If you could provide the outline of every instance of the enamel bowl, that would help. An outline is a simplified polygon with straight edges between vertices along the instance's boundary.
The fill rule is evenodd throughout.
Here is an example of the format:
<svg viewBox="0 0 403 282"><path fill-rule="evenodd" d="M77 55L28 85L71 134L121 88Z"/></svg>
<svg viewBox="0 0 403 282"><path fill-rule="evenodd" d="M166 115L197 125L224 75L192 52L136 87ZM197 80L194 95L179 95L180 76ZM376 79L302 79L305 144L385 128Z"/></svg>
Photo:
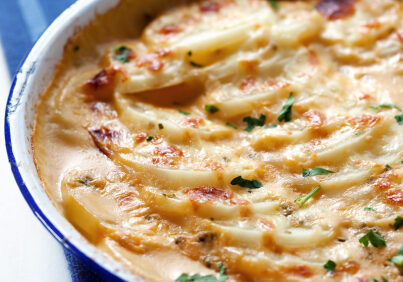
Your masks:
<svg viewBox="0 0 403 282"><path fill-rule="evenodd" d="M36 107L40 94L44 92L51 81L57 64L63 55L64 46L77 29L86 25L98 14L102 14L118 4L119 0L79 0L58 17L40 38L24 61L13 81L7 103L5 122L5 138L8 156L15 179L25 199L35 215L50 233L67 249L96 273L108 281L145 281L142 278L134 275L116 262L102 254L97 248L87 242L57 210L53 205L42 187L35 167L31 145L31 139Z"/></svg>

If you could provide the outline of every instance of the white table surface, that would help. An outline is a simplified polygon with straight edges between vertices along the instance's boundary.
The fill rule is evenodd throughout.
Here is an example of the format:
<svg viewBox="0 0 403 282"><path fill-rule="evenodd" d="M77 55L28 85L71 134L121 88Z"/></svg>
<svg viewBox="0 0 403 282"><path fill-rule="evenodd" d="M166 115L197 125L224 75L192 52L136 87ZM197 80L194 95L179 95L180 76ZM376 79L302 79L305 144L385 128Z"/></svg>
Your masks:
<svg viewBox="0 0 403 282"><path fill-rule="evenodd" d="M5 282L11 281L26 282L24 281L57 282L71 281L70 275L67 268L67 263L62 248L35 217L23 198L14 180L8 161L5 148L4 135L4 111L10 85L10 79L0 43L0 177L1 183L0 187L1 191L0 196L0 281Z"/></svg>

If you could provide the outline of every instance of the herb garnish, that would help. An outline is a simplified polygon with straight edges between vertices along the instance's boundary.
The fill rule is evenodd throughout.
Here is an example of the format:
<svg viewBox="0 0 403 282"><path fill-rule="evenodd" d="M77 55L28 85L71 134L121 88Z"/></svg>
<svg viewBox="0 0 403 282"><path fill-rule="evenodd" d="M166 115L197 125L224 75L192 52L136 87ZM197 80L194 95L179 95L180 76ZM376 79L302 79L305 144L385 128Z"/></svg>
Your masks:
<svg viewBox="0 0 403 282"><path fill-rule="evenodd" d="M187 274L183 274L174 281L177 282L225 282L229 279L227 275L225 275L225 268L224 268L222 263L220 263L219 266L220 271L219 274L220 275L218 279L215 276L211 275L202 276L199 274L195 274L191 276Z"/></svg>
<svg viewBox="0 0 403 282"><path fill-rule="evenodd" d="M305 196L301 196L294 200L295 203L301 201L300 204L301 208L313 195L315 195L321 187L319 184L317 187L308 194Z"/></svg>
<svg viewBox="0 0 403 282"><path fill-rule="evenodd" d="M250 116L244 118L243 121L244 123L245 121L248 125L245 131L250 132L256 127L254 126L263 126L265 122L266 118L267 117L263 114L261 114L259 118L260 119L250 117Z"/></svg>
<svg viewBox="0 0 403 282"><path fill-rule="evenodd" d="M355 133L356 136L357 134L357 136L361 135L366 132L366 130L362 130L360 131Z"/></svg>
<svg viewBox="0 0 403 282"><path fill-rule="evenodd" d="M381 275L382 280L385 282L389 282L389 280L383 275Z"/></svg>
<svg viewBox="0 0 403 282"><path fill-rule="evenodd" d="M403 114L401 115L396 115L395 118L399 125L403 125Z"/></svg>
<svg viewBox="0 0 403 282"><path fill-rule="evenodd" d="M268 0L270 4L274 10L278 10L279 6L278 8L278 4L276 0Z"/></svg>
<svg viewBox="0 0 403 282"><path fill-rule="evenodd" d="M377 248L381 246L386 246L386 242L383 237L382 237L371 229L370 231L359 239L359 242L363 244L363 245L367 247L369 244L369 242L375 247Z"/></svg>
<svg viewBox="0 0 403 282"><path fill-rule="evenodd" d="M225 125L234 129L238 129L238 127L228 122L225 124Z"/></svg>
<svg viewBox="0 0 403 282"><path fill-rule="evenodd" d="M389 259L392 262L397 265L401 267L403 267L403 245L402 245L399 250L397 254L393 257Z"/></svg>
<svg viewBox="0 0 403 282"><path fill-rule="evenodd" d="M121 46L114 49L114 55L111 57L115 60L120 61L124 63L128 63L133 56L133 51L129 48L125 46Z"/></svg>
<svg viewBox="0 0 403 282"><path fill-rule="evenodd" d="M364 210L365 211L375 211L373 208L369 207L365 207Z"/></svg>
<svg viewBox="0 0 403 282"><path fill-rule="evenodd" d="M73 52L78 52L80 50L80 46L79 45L75 45L73 48Z"/></svg>
<svg viewBox="0 0 403 282"><path fill-rule="evenodd" d="M268 129L273 128L275 128L279 125L273 124L272 125L268 125L264 128Z"/></svg>
<svg viewBox="0 0 403 282"><path fill-rule="evenodd" d="M254 179L252 180L243 179L242 176L238 176L231 181L231 185L237 185L241 187L254 189L263 187L262 186L262 183Z"/></svg>
<svg viewBox="0 0 403 282"><path fill-rule="evenodd" d="M386 108L391 109L393 108L401 112L402 112L402 109L397 106L393 104L381 104L377 106L371 106L370 108L374 110L378 110L382 108Z"/></svg>
<svg viewBox="0 0 403 282"><path fill-rule="evenodd" d="M205 105L205 111L209 113L213 114L219 111L219 108L215 107L217 106L211 105Z"/></svg>
<svg viewBox="0 0 403 282"><path fill-rule="evenodd" d="M160 130L164 129L164 127L162 123L160 123L159 122L158 127Z"/></svg>
<svg viewBox="0 0 403 282"><path fill-rule="evenodd" d="M328 272L333 273L334 273L334 271L336 267L336 263L334 261L330 260L328 260L323 266Z"/></svg>
<svg viewBox="0 0 403 282"><path fill-rule="evenodd" d="M287 122L291 121L292 117L292 107L295 100L295 99L292 92L290 92L289 98L282 108L278 116L278 121L283 121Z"/></svg>
<svg viewBox="0 0 403 282"><path fill-rule="evenodd" d="M192 56L192 51L190 49L187 54L189 57Z"/></svg>
<svg viewBox="0 0 403 282"><path fill-rule="evenodd" d="M202 68L203 66L203 65L196 63L192 61L188 62L190 63L190 65L194 66L192 67Z"/></svg>
<svg viewBox="0 0 403 282"><path fill-rule="evenodd" d="M395 219L395 221L394 226L393 224L395 230L398 230L402 225L403 227L403 218L399 216L398 215Z"/></svg>
<svg viewBox="0 0 403 282"><path fill-rule="evenodd" d="M183 110L178 110L178 112L186 116L190 115L190 113L189 112L181 111Z"/></svg>
<svg viewBox="0 0 403 282"><path fill-rule="evenodd" d="M154 136L148 136L146 139L147 142L149 142L153 140L154 138Z"/></svg>
<svg viewBox="0 0 403 282"><path fill-rule="evenodd" d="M328 170L321 168L304 169L303 167L302 172L302 176L304 177L308 177L318 175L325 175L327 174L334 173L336 172Z"/></svg>

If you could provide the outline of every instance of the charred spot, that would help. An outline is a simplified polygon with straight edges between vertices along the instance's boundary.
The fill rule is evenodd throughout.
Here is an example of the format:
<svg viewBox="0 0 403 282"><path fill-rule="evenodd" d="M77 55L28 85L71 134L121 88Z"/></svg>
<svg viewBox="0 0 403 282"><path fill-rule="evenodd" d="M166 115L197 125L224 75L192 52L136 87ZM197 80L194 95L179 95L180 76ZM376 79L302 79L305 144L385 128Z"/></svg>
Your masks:
<svg viewBox="0 0 403 282"><path fill-rule="evenodd" d="M94 143L99 150L104 154L109 157L112 153L112 146L118 142L122 135L119 131L112 130L105 128L100 128L98 129L89 129L88 131L93 140Z"/></svg>
<svg viewBox="0 0 403 282"><path fill-rule="evenodd" d="M386 202L392 205L402 206L403 204L403 190L401 189L394 189L392 190L388 190L390 191L386 192L385 197Z"/></svg>
<svg viewBox="0 0 403 282"><path fill-rule="evenodd" d="M152 72L156 72L160 71L164 67L164 63L161 61L160 56L154 53L155 54L148 54L136 60L136 66L141 67L147 67L148 70Z"/></svg>
<svg viewBox="0 0 403 282"><path fill-rule="evenodd" d="M296 266L288 267L285 271L292 275L299 276L307 278L311 277L313 274L312 270L307 266L302 265L300 266Z"/></svg>
<svg viewBox="0 0 403 282"><path fill-rule="evenodd" d="M360 130L375 126L380 120L381 119L379 116L373 115L364 115L366 114L358 116L357 116L349 118L347 121L348 123L356 129Z"/></svg>
<svg viewBox="0 0 403 282"><path fill-rule="evenodd" d="M184 193L188 195L188 196L191 201L200 202L202 203L207 202L214 201L219 199L226 200L232 197L230 193L220 189L213 187L205 186L207 187L200 187L188 189L184 190Z"/></svg>
<svg viewBox="0 0 403 282"><path fill-rule="evenodd" d="M355 0L320 0L315 6L318 11L325 17L330 20L334 20L343 18L349 16L353 14L355 10L354 8Z"/></svg>
<svg viewBox="0 0 403 282"><path fill-rule="evenodd" d="M201 243L207 244L211 244L217 237L218 236L214 233L210 232L206 232L198 236L198 241Z"/></svg>
<svg viewBox="0 0 403 282"><path fill-rule="evenodd" d="M92 78L85 83L84 87L84 91L88 94L92 96L97 99L101 100L110 101L112 98L114 92L115 78L118 71L116 68L110 68L106 68L101 71Z"/></svg>
<svg viewBox="0 0 403 282"><path fill-rule="evenodd" d="M143 217L148 221L151 221L153 219L151 215L147 215Z"/></svg>
<svg viewBox="0 0 403 282"><path fill-rule="evenodd" d="M293 206L286 202L282 202L280 206L280 211L284 216L288 216L292 214L294 212L295 208Z"/></svg>
<svg viewBox="0 0 403 282"><path fill-rule="evenodd" d="M314 110L310 110L306 112L302 115L309 121L309 127L313 129L317 129L321 127L324 123L326 119L326 116L322 113L318 111Z"/></svg>
<svg viewBox="0 0 403 282"><path fill-rule="evenodd" d="M175 244L178 245L179 245L185 242L185 239L183 237L179 237L175 239Z"/></svg>
<svg viewBox="0 0 403 282"><path fill-rule="evenodd" d="M221 7L219 3L215 2L204 2L200 7L200 11L204 13L208 13L217 12L219 11Z"/></svg>
<svg viewBox="0 0 403 282"><path fill-rule="evenodd" d="M178 33L182 31L182 28L174 24L168 24L164 26L158 31L160 34L167 35L174 34Z"/></svg>

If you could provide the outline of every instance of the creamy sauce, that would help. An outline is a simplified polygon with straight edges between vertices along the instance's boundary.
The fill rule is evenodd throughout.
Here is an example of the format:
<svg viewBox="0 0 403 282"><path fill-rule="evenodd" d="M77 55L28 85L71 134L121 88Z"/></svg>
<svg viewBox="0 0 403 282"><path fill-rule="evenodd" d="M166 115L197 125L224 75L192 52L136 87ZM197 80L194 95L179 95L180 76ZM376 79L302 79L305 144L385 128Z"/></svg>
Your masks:
<svg viewBox="0 0 403 282"><path fill-rule="evenodd" d="M126 0L79 32L66 46L65 53L52 83L39 103L33 142L36 163L44 188L57 208L91 243L135 273L151 281L174 281L183 273L219 276L219 264L223 264L230 281L364 281L384 275L391 281L402 281L398 267L387 259L396 254L403 240L402 229L394 230L395 217L403 215L403 125L398 124L403 102L403 3L398 1L281 1L277 10L268 1L234 0L190 2L178 1L148 1L146 5ZM362 245L358 240L371 230L383 238L387 246ZM329 259L337 263L334 273L328 272L323 266ZM304 175L303 171L318 172L317 176Z"/></svg>

